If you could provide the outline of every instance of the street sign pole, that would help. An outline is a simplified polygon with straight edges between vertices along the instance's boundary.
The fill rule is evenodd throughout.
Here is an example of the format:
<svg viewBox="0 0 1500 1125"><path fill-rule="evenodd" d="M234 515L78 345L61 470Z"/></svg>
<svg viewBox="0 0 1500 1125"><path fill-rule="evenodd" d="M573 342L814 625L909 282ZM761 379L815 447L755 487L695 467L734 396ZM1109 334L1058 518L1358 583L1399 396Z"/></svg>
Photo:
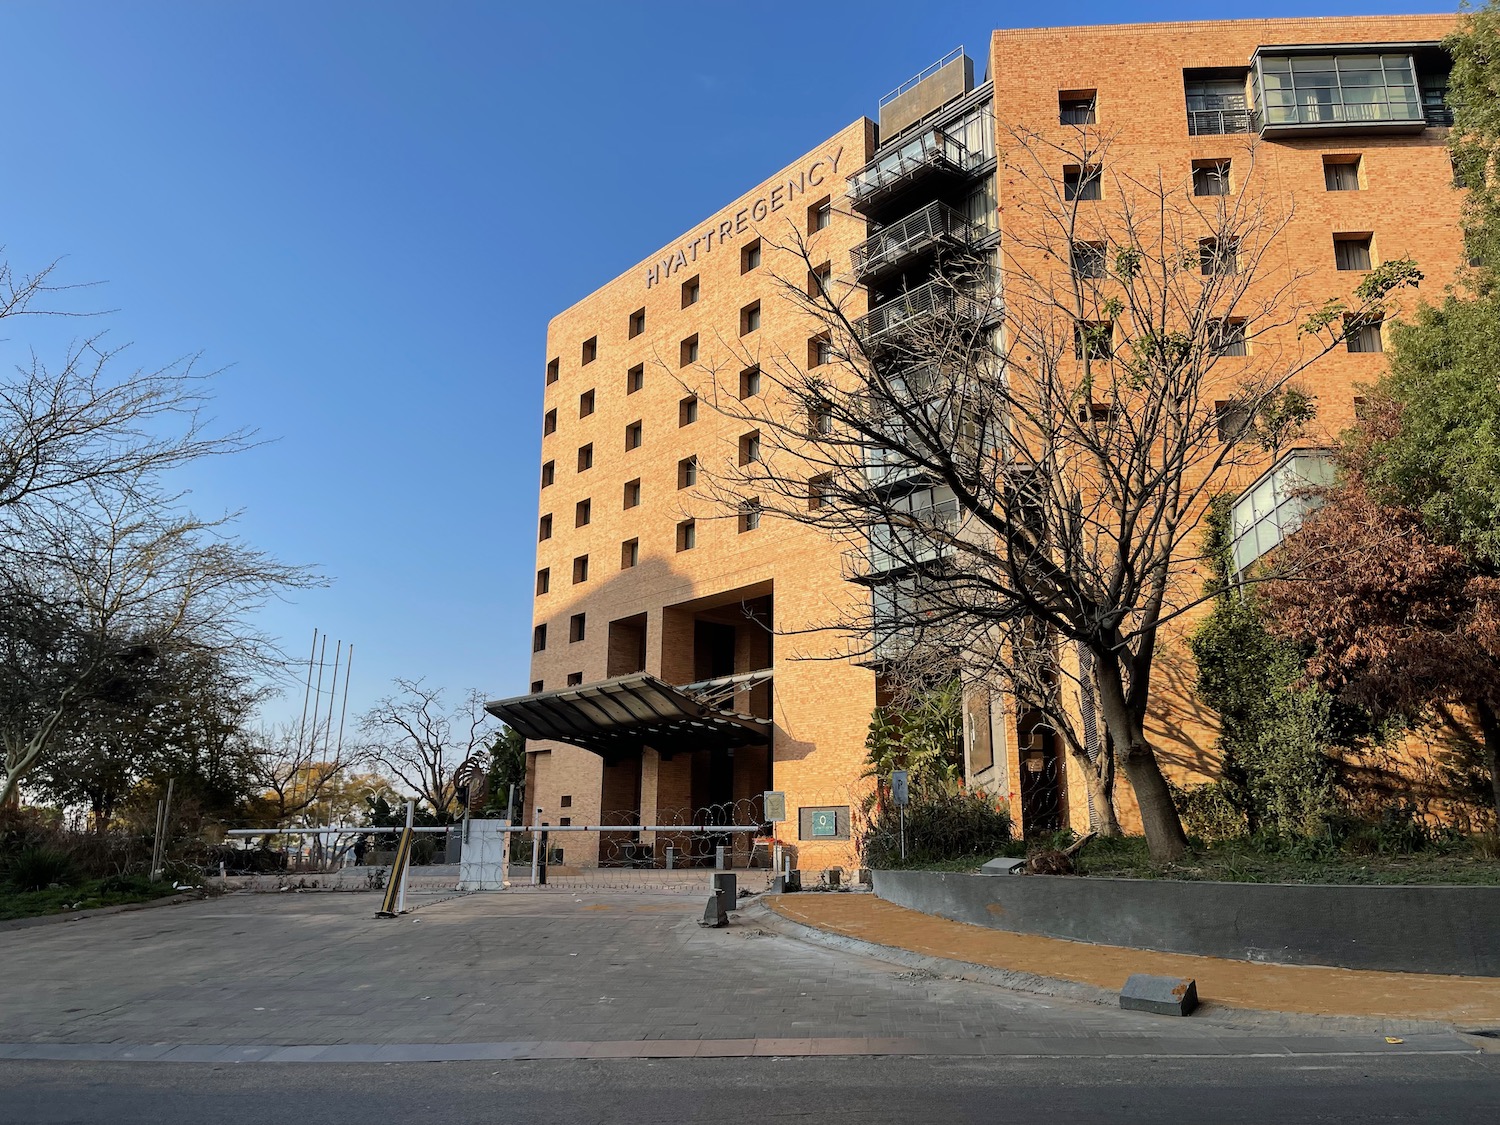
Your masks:
<svg viewBox="0 0 1500 1125"><path fill-rule="evenodd" d="M909 802L909 778L907 770L893 770L891 781L892 802L897 805L899 812L899 836L900 856L903 864L906 860L905 819L905 810Z"/></svg>

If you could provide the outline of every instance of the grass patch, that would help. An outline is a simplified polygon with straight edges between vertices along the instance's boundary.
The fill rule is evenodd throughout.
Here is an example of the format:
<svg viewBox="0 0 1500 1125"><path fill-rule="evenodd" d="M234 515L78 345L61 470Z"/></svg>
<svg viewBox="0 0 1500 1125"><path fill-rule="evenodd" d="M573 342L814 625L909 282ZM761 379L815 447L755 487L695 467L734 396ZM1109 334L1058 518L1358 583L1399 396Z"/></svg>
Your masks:
<svg viewBox="0 0 1500 1125"><path fill-rule="evenodd" d="M38 890L19 891L7 886L0 895L0 921L70 912L101 907L149 901L172 894L169 884L151 882L143 877L112 877L83 881L73 885L50 887Z"/></svg>

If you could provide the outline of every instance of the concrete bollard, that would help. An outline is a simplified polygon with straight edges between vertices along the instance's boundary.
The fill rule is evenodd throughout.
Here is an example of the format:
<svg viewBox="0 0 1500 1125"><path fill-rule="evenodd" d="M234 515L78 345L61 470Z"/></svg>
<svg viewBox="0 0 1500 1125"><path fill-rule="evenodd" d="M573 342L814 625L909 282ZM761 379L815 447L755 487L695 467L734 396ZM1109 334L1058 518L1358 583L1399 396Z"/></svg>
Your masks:
<svg viewBox="0 0 1500 1125"><path fill-rule="evenodd" d="M727 911L723 894L717 890L710 895L700 924L706 927L715 928L722 928L727 927L728 923Z"/></svg>
<svg viewBox="0 0 1500 1125"><path fill-rule="evenodd" d="M784 881L784 887L786 892L799 892L802 888L802 872L798 869L788 869Z"/></svg>
<svg viewBox="0 0 1500 1125"><path fill-rule="evenodd" d="M667 845L664 850L665 862L665 870L674 870L675 854L675 850L673 846Z"/></svg>
<svg viewBox="0 0 1500 1125"><path fill-rule="evenodd" d="M1188 1016L1198 1005L1195 980L1191 978L1176 978L1153 976L1145 974L1131 974L1120 994L1119 1003L1122 1009L1143 1011L1158 1014Z"/></svg>
<svg viewBox="0 0 1500 1125"><path fill-rule="evenodd" d="M738 894L737 875L732 873L725 873L712 875L712 889L723 897L726 911L730 911L736 909Z"/></svg>
<svg viewBox="0 0 1500 1125"><path fill-rule="evenodd" d="M723 871L726 867L726 848L720 844L715 850L715 868Z"/></svg>

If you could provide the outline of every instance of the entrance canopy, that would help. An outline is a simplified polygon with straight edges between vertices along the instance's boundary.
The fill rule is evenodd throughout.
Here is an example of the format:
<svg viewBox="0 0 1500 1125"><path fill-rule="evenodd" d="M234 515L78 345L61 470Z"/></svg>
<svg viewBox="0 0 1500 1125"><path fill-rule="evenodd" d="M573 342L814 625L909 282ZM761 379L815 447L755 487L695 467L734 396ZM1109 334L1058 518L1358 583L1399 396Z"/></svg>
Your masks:
<svg viewBox="0 0 1500 1125"><path fill-rule="evenodd" d="M668 684L648 674L638 673L605 681L486 703L484 709L528 739L557 741L575 745L614 759L649 746L667 758L680 751L729 748L768 742L771 731L771 721L716 708L695 693Z"/></svg>

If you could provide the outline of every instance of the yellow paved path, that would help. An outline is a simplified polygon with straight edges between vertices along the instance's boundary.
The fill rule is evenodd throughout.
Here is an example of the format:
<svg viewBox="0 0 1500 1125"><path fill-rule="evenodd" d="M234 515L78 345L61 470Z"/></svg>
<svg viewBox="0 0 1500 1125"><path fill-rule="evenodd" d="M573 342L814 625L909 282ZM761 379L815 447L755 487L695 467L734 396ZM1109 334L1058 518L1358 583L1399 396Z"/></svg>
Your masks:
<svg viewBox="0 0 1500 1125"><path fill-rule="evenodd" d="M1317 1015L1406 1018L1466 1025L1500 1025L1500 979L1260 964L1207 957L1146 951L1011 933L947 920L897 906L869 894L804 893L767 897L770 908L787 919L833 933L885 946L1001 969L1015 970L1118 990L1132 972L1196 978L1200 999L1234 1007Z"/></svg>

